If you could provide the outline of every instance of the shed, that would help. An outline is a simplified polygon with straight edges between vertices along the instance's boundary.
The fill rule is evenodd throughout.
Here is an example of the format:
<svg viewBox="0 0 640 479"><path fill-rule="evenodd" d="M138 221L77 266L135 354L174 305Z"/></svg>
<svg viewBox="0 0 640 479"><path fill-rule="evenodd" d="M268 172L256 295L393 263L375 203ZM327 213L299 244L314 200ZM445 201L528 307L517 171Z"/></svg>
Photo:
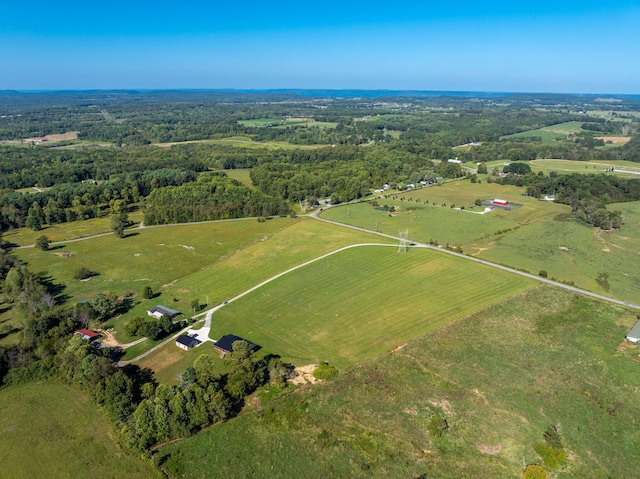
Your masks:
<svg viewBox="0 0 640 479"><path fill-rule="evenodd" d="M626 339L632 342L636 343L640 342L640 319L626 335Z"/></svg>
<svg viewBox="0 0 640 479"><path fill-rule="evenodd" d="M188 351L198 346L202 342L194 337L184 334L186 335L181 335L176 338L176 345L182 349Z"/></svg>
<svg viewBox="0 0 640 479"><path fill-rule="evenodd" d="M147 314L152 317L156 319L160 319L164 315L166 315L172 319L180 314L180 312L161 305L157 305L147 311Z"/></svg>
<svg viewBox="0 0 640 479"><path fill-rule="evenodd" d="M507 206L509 203L509 201L500 199L494 199L493 202L494 205L503 206Z"/></svg>
<svg viewBox="0 0 640 479"><path fill-rule="evenodd" d="M79 329L74 332L75 335L81 336L83 340L84 339L88 340L91 342L99 338L100 336L98 333L87 329Z"/></svg>
<svg viewBox="0 0 640 479"><path fill-rule="evenodd" d="M223 358L228 353L233 352L233 343L237 341L244 341L248 343L250 348L255 351L260 348L257 345L238 336L231 334L227 334L214 343L214 349L220 352L220 357Z"/></svg>

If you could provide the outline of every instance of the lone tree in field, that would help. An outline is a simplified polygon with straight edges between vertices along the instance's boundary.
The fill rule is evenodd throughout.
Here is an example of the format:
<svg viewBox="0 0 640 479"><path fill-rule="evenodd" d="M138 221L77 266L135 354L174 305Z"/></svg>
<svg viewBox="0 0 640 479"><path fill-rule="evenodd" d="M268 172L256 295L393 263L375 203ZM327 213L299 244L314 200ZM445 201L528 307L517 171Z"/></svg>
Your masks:
<svg viewBox="0 0 640 479"><path fill-rule="evenodd" d="M145 286L143 290L143 296L145 299L149 299L153 298L154 294L152 288L149 286Z"/></svg>
<svg viewBox="0 0 640 479"><path fill-rule="evenodd" d="M128 215L124 212L119 213L111 216L111 229L119 238L123 238L125 229L128 223Z"/></svg>
<svg viewBox="0 0 640 479"><path fill-rule="evenodd" d="M48 250L50 245L50 241L47 236L43 235L39 237L38 237L35 244L37 248L38 248L43 251L47 251Z"/></svg>
<svg viewBox="0 0 640 479"><path fill-rule="evenodd" d="M200 304L198 299L193 299L190 303L195 315L196 311L200 309Z"/></svg>

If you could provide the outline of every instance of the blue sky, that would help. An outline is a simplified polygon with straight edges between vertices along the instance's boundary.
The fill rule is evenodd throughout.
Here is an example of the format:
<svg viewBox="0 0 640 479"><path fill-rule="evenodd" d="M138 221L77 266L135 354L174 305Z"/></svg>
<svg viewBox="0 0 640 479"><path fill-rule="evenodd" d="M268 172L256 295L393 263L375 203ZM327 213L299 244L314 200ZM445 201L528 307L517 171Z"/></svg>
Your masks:
<svg viewBox="0 0 640 479"><path fill-rule="evenodd" d="M0 0L0 89L223 88L257 88L395 89L604 93L640 93L640 2L623 0L609 3L588 1L486 2L377 1L357 2L326 0L320 3L283 0L275 2L221 2L113 0L101 3L60 0L56 2Z"/></svg>

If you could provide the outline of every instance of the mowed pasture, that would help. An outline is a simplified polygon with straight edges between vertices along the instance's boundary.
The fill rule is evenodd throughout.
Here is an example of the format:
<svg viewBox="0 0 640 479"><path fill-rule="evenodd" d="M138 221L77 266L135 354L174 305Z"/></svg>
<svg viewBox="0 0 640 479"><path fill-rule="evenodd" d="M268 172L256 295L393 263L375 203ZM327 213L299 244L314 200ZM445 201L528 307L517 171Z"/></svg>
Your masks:
<svg viewBox="0 0 640 479"><path fill-rule="evenodd" d="M248 187L253 189L257 189L253 184L250 177L251 168L237 168L239 169L234 169L220 170L225 172L229 177L238 181L244 185Z"/></svg>
<svg viewBox="0 0 640 479"><path fill-rule="evenodd" d="M543 143L552 144L557 141L561 141L565 139L572 133L578 133L582 131L581 125L585 122L573 121L557 124L548 126L533 130L526 131L509 135L503 136L499 139L508 141L513 138L524 138L537 137L541 138Z"/></svg>
<svg viewBox="0 0 640 479"><path fill-rule="evenodd" d="M261 142L255 141L249 136L236 135L236 136L218 139L190 140L179 142L154 143L153 146L164 148L167 148L175 145L195 143L215 144L229 146L239 146L245 148L257 148L280 149L315 149L329 146L327 145L295 145L285 142Z"/></svg>
<svg viewBox="0 0 640 479"><path fill-rule="evenodd" d="M622 352L616 350L635 319L621 308L543 285L430 332L405 347L342 370L334 380L326 384L303 388L290 396L160 449L160 461L171 477L198 478L217 475L294 478L359 477L435 477L443 479L473 478L484 479L522 477L523 464L543 464L533 445L544 442L544 433L550 426L558 426L568 461L557 469L550 469L549 477L572 479L637 477L638 461L634 460L640 441L640 434L635 424L640 411L636 393L640 385L640 364L636 359L638 346ZM430 434L426 426L433 417L446 419L448 427L439 438Z"/></svg>
<svg viewBox="0 0 640 479"><path fill-rule="evenodd" d="M106 326L115 327L116 337L123 344L135 339L124 334L123 327L131 317L146 315L146 310L156 304L164 304L188 316L192 314L191 301L196 298L203 304L215 305L293 266L348 244L372 240L372 236L305 218L276 218L265 222L248 219L173 226L149 227L132 232L131 236L121 239L111 235L61 245L50 251L44 252L34 248L15 250L15 255L27 263L33 271L46 273L55 284L62 285L70 303L89 298L99 292L111 291L118 295L133 293L132 309L122 316L109 321ZM75 272L84 266L99 274L86 282L74 278ZM151 299L143 299L141 294L144 286L150 286L157 296Z"/></svg>
<svg viewBox="0 0 640 479"><path fill-rule="evenodd" d="M425 333L532 286L535 281L422 248L412 248L406 253L399 253L397 246L358 246L342 251L285 275L220 310L213 315L211 337L216 338L229 333L241 336L298 365L325 360L340 367L356 363L388 350Z"/></svg>
<svg viewBox="0 0 640 479"><path fill-rule="evenodd" d="M36 478L70 478L91 477L96 479L121 477L150 478L162 477L150 464L134 456L125 454L116 443L116 434L106 417L83 395L74 389L56 383L33 383L24 385L6 387L0 390L0 461L1 467L0 476L7 479Z"/></svg>
<svg viewBox="0 0 640 479"><path fill-rule="evenodd" d="M577 161L557 159L540 159L530 161L529 164L534 172L541 171L547 174L553 171L560 173L582 173L586 174L603 173L613 167L614 171L606 173L626 177L638 177L640 174L640 164L629 161Z"/></svg>
<svg viewBox="0 0 640 479"><path fill-rule="evenodd" d="M35 244L37 238L44 235L52 242L67 241L102 234L106 234L111 233L110 216L106 215L102 217L90 219L83 221L77 221L66 223L62 223L51 225L44 225L42 229L38 231L34 231L28 228L21 228L8 231L3 233L2 237L5 242L19 246L26 246ZM135 211L128 214L129 220L138 225L142 220L144 214L140 211ZM127 229L127 234L131 233L131 229Z"/></svg>
<svg viewBox="0 0 640 479"><path fill-rule="evenodd" d="M436 240L440 245L461 246L466 254L537 274L542 270L547 271L549 277L562 281L575 283L578 287L640 304L640 247L640 230L637 219L640 214L640 202L607 205L610 210L622 210L625 223L621 229L609 232L593 228L572 215L570 207L518 195L525 189L491 184L472 184L467 181L460 181L403 193L396 196L405 200L377 199L379 204L399 205L399 209L393 213L376 210L368 203L332 208L322 213L322 217L395 235L408 229L410 239L422 242ZM468 205L475 198L498 197L523 206L509 211L497 209L482 215L450 209L451 203ZM600 273L608 274L608 285L595 281Z"/></svg>
<svg viewBox="0 0 640 479"><path fill-rule="evenodd" d="M422 242L433 240L442 245L469 245L508 229L570 211L567 206L540 202L534 198L523 196L523 188L512 186L504 186L494 183L471 183L465 180L452 182L380 197L375 199L379 206L375 208L372 201L353 205L347 205L329 209L322 213L320 217L389 234L396 235L408 229L410 239ZM498 209L486 213L484 206L479 207L474 205L475 200L490 200L499 198L521 206L510 211ZM383 210L385 205L394 208L393 212Z"/></svg>

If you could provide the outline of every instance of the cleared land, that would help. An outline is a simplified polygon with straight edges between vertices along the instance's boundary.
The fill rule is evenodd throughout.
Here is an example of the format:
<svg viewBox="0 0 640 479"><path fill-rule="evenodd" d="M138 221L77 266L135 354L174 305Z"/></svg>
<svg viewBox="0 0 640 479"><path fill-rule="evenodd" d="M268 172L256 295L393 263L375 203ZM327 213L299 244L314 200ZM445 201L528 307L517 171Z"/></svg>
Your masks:
<svg viewBox="0 0 640 479"><path fill-rule="evenodd" d="M508 140L514 138L519 138L540 137L543 143L551 144L555 142L564 140L569 134L583 131L581 127L584 122L573 121L552 125L535 130L531 130L510 135L502 136L500 140Z"/></svg>
<svg viewBox="0 0 640 479"><path fill-rule="evenodd" d="M162 477L151 465L120 450L115 441L115 434L106 418L77 390L53 383L41 383L7 387L0 390L0 451L1 477L8 479L37 478L72 478L91 477L96 479L121 477L150 478Z"/></svg>
<svg viewBox="0 0 640 479"><path fill-rule="evenodd" d="M397 247L363 246L343 251L280 278L214 314L211 335L216 338L229 333L237 334L260 345L265 349L299 365L326 360L341 367L355 363L387 350L485 306L509 296L535 284L532 280L515 276L429 250L411 249L407 254L397 253Z"/></svg>
<svg viewBox="0 0 640 479"><path fill-rule="evenodd" d="M161 463L172 477L195 478L214 474L268 477L277 472L278 477L405 477L472 478L521 477L523 462L543 464L533 445L544 442L543 433L551 426L559 426L568 461L553 473L554 477L571 478L635 477L638 465L634 458L640 441L640 433L633 425L640 411L636 391L640 386L640 363L635 359L639 348L616 351L633 318L620 308L545 286L534 289L431 332L402 348L344 370L329 384L303 388L288 398L256 408L254 412L214 427L191 438L161 448ZM440 438L430 435L426 427L433 416L446 419L448 427Z"/></svg>
<svg viewBox="0 0 640 479"><path fill-rule="evenodd" d="M624 209L617 205L609 205L610 210L621 209L625 214L625 223L619 231L607 232L593 228L571 215L570 207L517 195L524 189L493 184L471 184L465 180L396 195L404 201L385 198L377 200L380 205L387 204L399 208L394 214L375 209L368 203L332 208L321 214L324 218L396 235L401 231L409 230L409 238L423 242L435 240L442 245L460 245L465 253L536 274L545 269L549 276L591 291L638 303L640 302L640 260L638 245L640 234L634 220L640 210L640 202L626 203ZM474 197L480 199L496 197L523 205L511 211L497 209L482 215L450 209L451 203L470 206ZM595 281L599 273L609 273L609 290Z"/></svg>
<svg viewBox="0 0 640 479"><path fill-rule="evenodd" d="M248 187L253 189L257 189L252 183L250 175L251 168L244 168L240 169L232 169L222 170L231 178L235 179L244 185Z"/></svg>
<svg viewBox="0 0 640 479"><path fill-rule="evenodd" d="M116 328L116 339L124 343L134 340L123 333L124 324L133 316L146 316L145 310L156 304L164 304L187 315L191 314L190 300L197 299L204 305L208 298L211 305L218 304L284 270L325 253L353 243L376 241L375 237L336 226L330 226L305 218L278 218L261 223L255 219L140 229L125 239L119 239L112 235L61 245L51 251L43 252L35 248L15 250L15 255L28 263L33 271L47 273L55 283L65 287L63 293L77 300L90 298L98 292L111 291L119 295L129 291L139 296L145 286L150 286L159 296L149 300L134 295L132 308L127 314L106 323ZM88 281L80 281L74 278L75 272L84 266L100 274ZM141 349L149 348L153 344L143 344Z"/></svg>
<svg viewBox="0 0 640 479"><path fill-rule="evenodd" d="M180 142L154 143L153 145L159 147L170 147L174 145L192 143L200 143L215 144L231 146L239 146L247 148L258 148L281 149L315 149L329 146L327 145L295 145L284 142L258 142L253 140L247 136L234 136L231 137L220 139L195 140Z"/></svg>
<svg viewBox="0 0 640 479"><path fill-rule="evenodd" d="M640 164L628 161L578 161L555 159L541 159L528 162L534 171L542 171L546 173L552 171L570 173L582 173L586 174L601 173L605 172L612 167L616 169L612 172L607 173L612 174L629 177L637 177L640 173Z"/></svg>

